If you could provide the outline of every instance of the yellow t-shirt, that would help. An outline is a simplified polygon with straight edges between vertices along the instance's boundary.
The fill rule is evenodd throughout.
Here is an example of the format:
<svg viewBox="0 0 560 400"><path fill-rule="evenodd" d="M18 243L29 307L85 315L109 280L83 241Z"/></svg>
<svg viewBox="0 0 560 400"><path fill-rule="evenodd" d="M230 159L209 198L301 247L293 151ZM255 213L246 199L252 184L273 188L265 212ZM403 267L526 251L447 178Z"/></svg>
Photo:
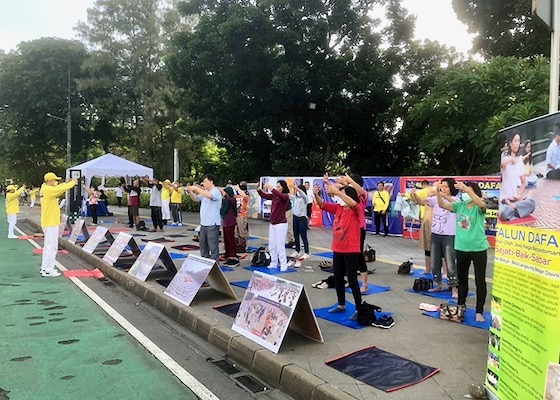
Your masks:
<svg viewBox="0 0 560 400"><path fill-rule="evenodd" d="M170 189L165 187L166 186L162 186L161 195L161 199L164 200L170 200L171 194L171 193Z"/></svg>
<svg viewBox="0 0 560 400"><path fill-rule="evenodd" d="M426 187L415 192L416 195L419 200L423 200L427 198L429 195L432 189L431 187ZM422 219L424 215L425 211L425 206L421 205L420 208L419 215L420 219Z"/></svg>
<svg viewBox="0 0 560 400"><path fill-rule="evenodd" d="M171 193L171 203L182 203L183 189L182 187L174 188L173 186Z"/></svg>
<svg viewBox="0 0 560 400"><path fill-rule="evenodd" d="M25 187L21 187L13 193L6 193L6 213L7 215L11 215L19 213L20 209L19 208L19 197L23 191Z"/></svg>
<svg viewBox="0 0 560 400"><path fill-rule="evenodd" d="M60 225L60 208L57 200L59 196L76 185L75 181L70 181L65 183L61 183L55 186L51 186L44 183L41 187L40 191L41 201L41 226L44 228Z"/></svg>
<svg viewBox="0 0 560 400"><path fill-rule="evenodd" d="M382 190L384 191L375 191L373 194L372 199L374 208L373 209L374 212L380 212L388 209L390 200L389 196L389 192L386 190Z"/></svg>
<svg viewBox="0 0 560 400"><path fill-rule="evenodd" d="M30 198L31 200L35 200L36 198L36 193L40 190L38 189L33 189L28 193L30 194Z"/></svg>

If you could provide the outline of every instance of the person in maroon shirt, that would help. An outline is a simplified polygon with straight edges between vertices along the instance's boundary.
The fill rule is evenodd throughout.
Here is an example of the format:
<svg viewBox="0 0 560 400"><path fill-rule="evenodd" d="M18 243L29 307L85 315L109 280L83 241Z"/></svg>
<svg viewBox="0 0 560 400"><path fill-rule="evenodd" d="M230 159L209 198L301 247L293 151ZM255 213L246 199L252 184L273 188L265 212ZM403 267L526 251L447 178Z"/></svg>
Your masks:
<svg viewBox="0 0 560 400"><path fill-rule="evenodd" d="M234 190L230 187L225 187L224 189L220 189L223 197L220 212L222 219L222 224L224 244L226 261L225 264L229 266L237 266L239 263L239 259L236 254L235 229L237 222L236 200L234 196Z"/></svg>
<svg viewBox="0 0 560 400"><path fill-rule="evenodd" d="M333 228L333 238L331 247L333 251L333 263L335 286L337 295L338 305L327 311L331 313L344 312L346 308L345 303L345 287L344 276L346 275L357 308L361 304L362 299L357 277L360 253L360 231L361 225L360 214L364 210L358 206L358 195L356 189L347 185L343 190L339 189L327 179L325 179L325 191L332 197L337 196L339 204L323 202L319 194L319 188L315 186L313 190L316 202L321 209L334 215ZM357 310L350 318L350 320L357 320Z"/></svg>
<svg viewBox="0 0 560 400"><path fill-rule="evenodd" d="M277 268L279 263L281 271L287 271L287 261L285 245L285 240L288 227L285 210L289 201L289 190L287 184L284 180L279 180L276 184L274 188L269 184L265 183L264 188L267 192L261 191L260 182L257 186L258 193L263 199L272 200L271 210L269 222L269 250L271 257L271 263L268 268Z"/></svg>

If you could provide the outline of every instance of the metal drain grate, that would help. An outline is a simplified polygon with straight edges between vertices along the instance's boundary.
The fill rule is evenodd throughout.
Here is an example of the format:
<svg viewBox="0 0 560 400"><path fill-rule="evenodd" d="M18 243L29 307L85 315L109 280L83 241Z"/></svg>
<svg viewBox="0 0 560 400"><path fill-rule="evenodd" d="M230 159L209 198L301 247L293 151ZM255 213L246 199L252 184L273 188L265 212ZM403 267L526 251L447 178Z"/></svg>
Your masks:
<svg viewBox="0 0 560 400"><path fill-rule="evenodd" d="M244 375L234 378L234 380L241 386L247 390L253 393L255 393L262 392L267 390L267 387L265 386L250 375Z"/></svg>
<svg viewBox="0 0 560 400"><path fill-rule="evenodd" d="M117 285L114 282L106 278L102 278L98 280L104 285L110 287L114 287Z"/></svg>
<svg viewBox="0 0 560 400"><path fill-rule="evenodd" d="M213 361L214 366L215 365L223 371L221 372L223 372L228 375L232 375L241 372L241 370L237 368L234 364L229 361L225 359L221 359L219 360Z"/></svg>

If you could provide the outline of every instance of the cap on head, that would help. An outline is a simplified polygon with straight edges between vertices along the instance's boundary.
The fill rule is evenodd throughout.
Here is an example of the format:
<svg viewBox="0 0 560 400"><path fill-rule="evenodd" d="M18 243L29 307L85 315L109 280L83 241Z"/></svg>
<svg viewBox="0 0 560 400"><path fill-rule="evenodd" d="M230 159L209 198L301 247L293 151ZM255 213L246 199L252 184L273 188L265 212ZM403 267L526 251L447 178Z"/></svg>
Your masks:
<svg viewBox="0 0 560 400"><path fill-rule="evenodd" d="M168 184L171 184L171 181L168 179L167 178L164 182Z"/></svg>
<svg viewBox="0 0 560 400"><path fill-rule="evenodd" d="M6 187L6 191L15 191L16 189L14 185L9 185Z"/></svg>
<svg viewBox="0 0 560 400"><path fill-rule="evenodd" d="M52 172L49 172L44 175L44 180L45 182L53 180L61 180L62 178L57 176L57 175Z"/></svg>

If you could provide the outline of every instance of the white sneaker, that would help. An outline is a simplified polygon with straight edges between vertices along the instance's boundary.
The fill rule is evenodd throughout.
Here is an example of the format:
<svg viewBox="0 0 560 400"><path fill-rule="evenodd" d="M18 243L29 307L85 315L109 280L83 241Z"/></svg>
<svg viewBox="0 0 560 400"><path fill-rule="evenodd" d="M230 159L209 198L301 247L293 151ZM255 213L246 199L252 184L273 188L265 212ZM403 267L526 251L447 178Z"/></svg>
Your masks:
<svg viewBox="0 0 560 400"><path fill-rule="evenodd" d="M300 260L297 260L294 265L295 268L300 268L302 264Z"/></svg>
<svg viewBox="0 0 560 400"><path fill-rule="evenodd" d="M178 223L177 226L183 226L183 224L182 223Z"/></svg>
<svg viewBox="0 0 560 400"><path fill-rule="evenodd" d="M294 251L289 257L292 258L298 258L300 255L298 251Z"/></svg>
<svg viewBox="0 0 560 400"><path fill-rule="evenodd" d="M61 273L55 270L51 270L53 271L45 271L41 272L41 276L44 277L60 277L61 275Z"/></svg>
<svg viewBox="0 0 560 400"><path fill-rule="evenodd" d="M177 224L178 223L175 222L171 223L171 226L177 226Z"/></svg>
<svg viewBox="0 0 560 400"><path fill-rule="evenodd" d="M298 260L304 260L309 258L310 256L306 253L302 253L298 258Z"/></svg>
<svg viewBox="0 0 560 400"><path fill-rule="evenodd" d="M18 239L18 236L14 235L8 235L8 237L7 235L8 239Z"/></svg>

